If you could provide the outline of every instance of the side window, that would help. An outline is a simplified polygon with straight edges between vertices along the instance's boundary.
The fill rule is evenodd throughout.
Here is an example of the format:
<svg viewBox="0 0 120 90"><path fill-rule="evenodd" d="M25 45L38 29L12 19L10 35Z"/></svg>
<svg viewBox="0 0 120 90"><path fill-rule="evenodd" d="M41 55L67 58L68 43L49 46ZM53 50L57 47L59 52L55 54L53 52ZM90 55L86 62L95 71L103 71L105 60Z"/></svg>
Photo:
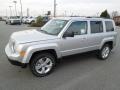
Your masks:
<svg viewBox="0 0 120 90"><path fill-rule="evenodd" d="M91 29L91 33L99 33L103 32L103 25L102 21L91 21L90 23Z"/></svg>
<svg viewBox="0 0 120 90"><path fill-rule="evenodd" d="M75 32L73 33L76 35L82 35L87 34L87 28L88 24L87 26L87 21L78 21L74 22L71 24L66 32L67 33Z"/></svg>
<svg viewBox="0 0 120 90"><path fill-rule="evenodd" d="M113 22L109 21L105 21L106 28L106 32L109 32L114 31Z"/></svg>

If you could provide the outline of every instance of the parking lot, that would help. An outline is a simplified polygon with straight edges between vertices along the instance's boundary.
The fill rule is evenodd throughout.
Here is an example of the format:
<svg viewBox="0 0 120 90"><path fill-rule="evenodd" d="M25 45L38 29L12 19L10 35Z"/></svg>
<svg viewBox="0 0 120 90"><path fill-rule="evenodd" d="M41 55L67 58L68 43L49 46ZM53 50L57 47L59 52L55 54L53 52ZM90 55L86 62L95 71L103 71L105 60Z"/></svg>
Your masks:
<svg viewBox="0 0 120 90"><path fill-rule="evenodd" d="M94 54L95 53L88 53L71 56L65 58L61 60L61 61L57 66L52 74L48 75L47 77L39 78L36 77L30 72L29 67L27 69L23 69L19 67L11 65L8 61L4 52L5 45L6 45L9 40L10 35L14 32L24 30L30 29L34 29L34 27L29 27L26 25L7 25L3 22L0 22L0 90L120 90L120 32L118 26L117 28L118 36L117 45L110 56L106 61L102 61L98 60ZM38 29L40 28L35 28Z"/></svg>

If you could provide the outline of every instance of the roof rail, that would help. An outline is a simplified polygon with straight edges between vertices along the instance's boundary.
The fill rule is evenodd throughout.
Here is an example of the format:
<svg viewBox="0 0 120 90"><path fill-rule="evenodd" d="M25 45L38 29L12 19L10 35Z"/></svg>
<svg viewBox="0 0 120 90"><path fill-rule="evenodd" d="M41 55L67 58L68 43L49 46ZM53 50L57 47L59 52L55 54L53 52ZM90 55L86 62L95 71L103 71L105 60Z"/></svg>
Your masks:
<svg viewBox="0 0 120 90"><path fill-rule="evenodd" d="M88 16L88 17L85 18L102 18L100 17L95 17Z"/></svg>
<svg viewBox="0 0 120 90"><path fill-rule="evenodd" d="M111 18L99 17L92 17L89 16L85 18L96 18L107 19L111 19Z"/></svg>

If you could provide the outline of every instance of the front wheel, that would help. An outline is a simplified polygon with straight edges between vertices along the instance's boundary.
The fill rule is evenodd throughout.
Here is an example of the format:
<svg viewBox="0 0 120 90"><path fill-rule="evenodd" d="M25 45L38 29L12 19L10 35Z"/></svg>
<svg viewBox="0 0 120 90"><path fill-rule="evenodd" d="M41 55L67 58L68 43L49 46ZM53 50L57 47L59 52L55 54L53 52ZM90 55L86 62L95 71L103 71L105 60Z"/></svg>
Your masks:
<svg viewBox="0 0 120 90"><path fill-rule="evenodd" d="M22 23L19 23L20 26Z"/></svg>
<svg viewBox="0 0 120 90"><path fill-rule="evenodd" d="M102 60L106 60L109 56L111 51L110 45L106 44L101 48L103 49L99 50L98 54L98 58Z"/></svg>
<svg viewBox="0 0 120 90"><path fill-rule="evenodd" d="M36 55L35 55L30 64L30 68L33 74L38 77L43 77L49 74L53 69L55 65L55 58L52 54L48 53L41 53Z"/></svg>

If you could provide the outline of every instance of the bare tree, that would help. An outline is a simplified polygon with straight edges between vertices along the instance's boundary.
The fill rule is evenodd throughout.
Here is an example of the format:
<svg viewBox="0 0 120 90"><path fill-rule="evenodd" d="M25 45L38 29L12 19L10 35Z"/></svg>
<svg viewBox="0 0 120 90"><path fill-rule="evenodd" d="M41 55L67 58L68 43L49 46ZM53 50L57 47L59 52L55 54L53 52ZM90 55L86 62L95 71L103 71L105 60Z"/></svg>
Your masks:
<svg viewBox="0 0 120 90"><path fill-rule="evenodd" d="M119 12L117 11L113 11L112 14L112 18L113 18L119 15Z"/></svg>

